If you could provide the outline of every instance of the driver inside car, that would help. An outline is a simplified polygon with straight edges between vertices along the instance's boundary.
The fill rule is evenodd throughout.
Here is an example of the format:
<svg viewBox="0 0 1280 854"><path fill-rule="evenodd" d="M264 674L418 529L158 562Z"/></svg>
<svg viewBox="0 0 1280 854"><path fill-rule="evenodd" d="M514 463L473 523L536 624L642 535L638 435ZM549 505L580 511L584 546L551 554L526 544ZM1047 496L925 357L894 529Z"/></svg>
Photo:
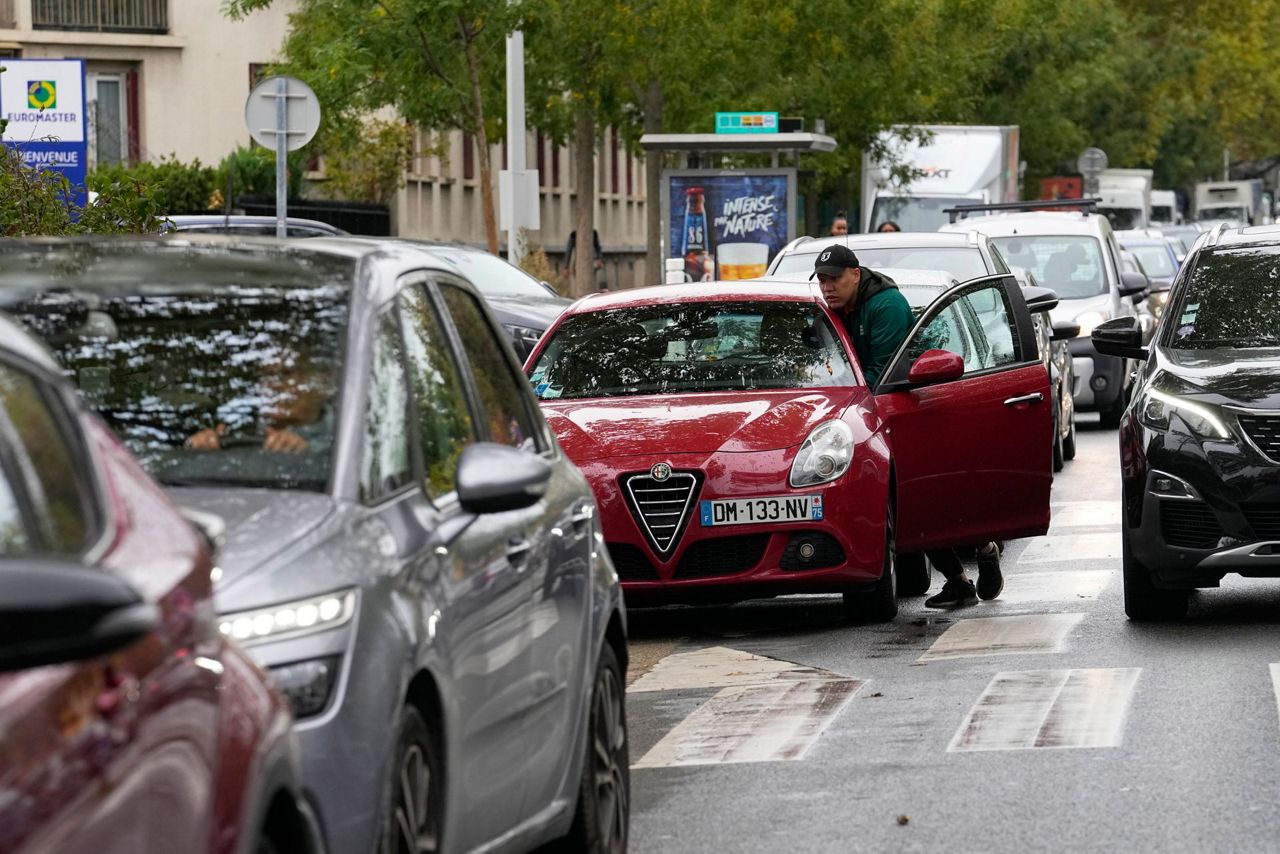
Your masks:
<svg viewBox="0 0 1280 854"><path fill-rule="evenodd" d="M268 453L297 454L306 452L317 437L312 435L325 426L331 416L328 396L323 390L327 383L317 382L308 358L292 354L263 367L259 386L256 390L260 405L257 419L260 425L262 449ZM226 421L220 421L215 426L203 429L192 435L184 443L184 448L206 451L222 450L230 431ZM331 434L331 430L323 429L325 435Z"/></svg>

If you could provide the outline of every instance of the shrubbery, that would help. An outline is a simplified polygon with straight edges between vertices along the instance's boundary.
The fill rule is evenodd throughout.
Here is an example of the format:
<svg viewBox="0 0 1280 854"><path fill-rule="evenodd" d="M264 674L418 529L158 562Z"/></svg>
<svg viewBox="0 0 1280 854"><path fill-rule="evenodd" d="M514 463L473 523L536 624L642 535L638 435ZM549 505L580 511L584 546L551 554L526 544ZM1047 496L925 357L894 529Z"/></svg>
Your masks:
<svg viewBox="0 0 1280 854"><path fill-rule="evenodd" d="M148 185L127 175L117 176L114 180L101 182L95 202L81 207L70 201L72 188L67 178L55 170L29 168L22 161L20 154L7 146L0 146L0 234L10 237L70 235L91 233L106 234L152 233L160 231L164 211Z"/></svg>
<svg viewBox="0 0 1280 854"><path fill-rule="evenodd" d="M89 175L88 186L92 192L102 193L109 187L129 181L141 183L151 191L162 211L167 214L196 214L205 213L217 207L218 173L214 168L202 165L198 159L186 165L171 156L155 162L146 162L133 166L117 165L97 168Z"/></svg>

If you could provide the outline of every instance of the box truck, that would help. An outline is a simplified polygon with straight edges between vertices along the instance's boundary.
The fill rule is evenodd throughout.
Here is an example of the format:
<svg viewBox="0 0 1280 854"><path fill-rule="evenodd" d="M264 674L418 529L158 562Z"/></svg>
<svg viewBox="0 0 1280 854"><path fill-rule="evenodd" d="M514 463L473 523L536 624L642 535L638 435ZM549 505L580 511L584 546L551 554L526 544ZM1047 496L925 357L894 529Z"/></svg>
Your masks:
<svg viewBox="0 0 1280 854"><path fill-rule="evenodd" d="M1241 225L1260 225L1270 222L1270 211L1265 210L1263 181L1259 180L1240 180L1198 183L1195 187L1195 215L1197 220L1203 222L1229 221Z"/></svg>
<svg viewBox="0 0 1280 854"><path fill-rule="evenodd" d="M1103 169L1098 178L1099 212L1107 217L1113 229L1118 230L1144 228L1149 225L1151 217L1151 197L1154 172L1149 169L1118 169Z"/></svg>
<svg viewBox="0 0 1280 854"><path fill-rule="evenodd" d="M1018 126L896 125L880 134L879 141L886 155L881 160L870 151L863 152L861 226L863 232L873 231L886 221L896 222L903 231L935 231L950 220L944 209L966 203L1014 202L1019 200L1019 131Z"/></svg>

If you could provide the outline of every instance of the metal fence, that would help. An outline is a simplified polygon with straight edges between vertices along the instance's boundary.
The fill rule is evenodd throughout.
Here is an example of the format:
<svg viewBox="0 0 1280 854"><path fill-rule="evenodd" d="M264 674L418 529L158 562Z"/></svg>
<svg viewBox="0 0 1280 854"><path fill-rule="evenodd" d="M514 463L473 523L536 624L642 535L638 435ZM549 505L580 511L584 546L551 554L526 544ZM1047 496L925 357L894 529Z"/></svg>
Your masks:
<svg viewBox="0 0 1280 854"><path fill-rule="evenodd" d="M34 28L85 31L114 32L167 33L169 29L168 0L32 0L32 20ZM3 18L3 5L14 0L0 0L0 18Z"/></svg>

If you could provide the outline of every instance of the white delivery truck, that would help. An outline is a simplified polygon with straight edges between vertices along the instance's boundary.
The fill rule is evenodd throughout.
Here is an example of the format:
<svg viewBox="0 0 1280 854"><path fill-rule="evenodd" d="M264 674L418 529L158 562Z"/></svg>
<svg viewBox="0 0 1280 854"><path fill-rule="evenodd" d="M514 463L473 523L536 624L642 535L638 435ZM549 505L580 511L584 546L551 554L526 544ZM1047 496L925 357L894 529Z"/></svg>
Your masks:
<svg viewBox="0 0 1280 854"><path fill-rule="evenodd" d="M1259 180L1241 180L1235 181L1204 182L1196 184L1195 195L1196 219L1201 222L1229 221L1241 225L1261 225L1270 221L1270 211L1265 210L1263 182Z"/></svg>
<svg viewBox="0 0 1280 854"><path fill-rule="evenodd" d="M1107 217L1113 229L1118 230L1146 228L1151 220L1153 169L1103 169L1098 179L1099 212Z"/></svg>
<svg viewBox="0 0 1280 854"><path fill-rule="evenodd" d="M1177 225L1182 223L1182 216L1178 208L1176 192L1172 190L1152 190L1150 196L1151 207L1150 218L1150 224L1154 226L1169 225Z"/></svg>
<svg viewBox="0 0 1280 854"><path fill-rule="evenodd" d="M1018 126L896 125L880 134L879 141L887 155L881 160L868 151L863 154L861 224L862 232L874 231L886 221L893 221L904 231L935 231L950 220L944 209L967 203L1013 202L1019 200L1019 130Z"/></svg>

